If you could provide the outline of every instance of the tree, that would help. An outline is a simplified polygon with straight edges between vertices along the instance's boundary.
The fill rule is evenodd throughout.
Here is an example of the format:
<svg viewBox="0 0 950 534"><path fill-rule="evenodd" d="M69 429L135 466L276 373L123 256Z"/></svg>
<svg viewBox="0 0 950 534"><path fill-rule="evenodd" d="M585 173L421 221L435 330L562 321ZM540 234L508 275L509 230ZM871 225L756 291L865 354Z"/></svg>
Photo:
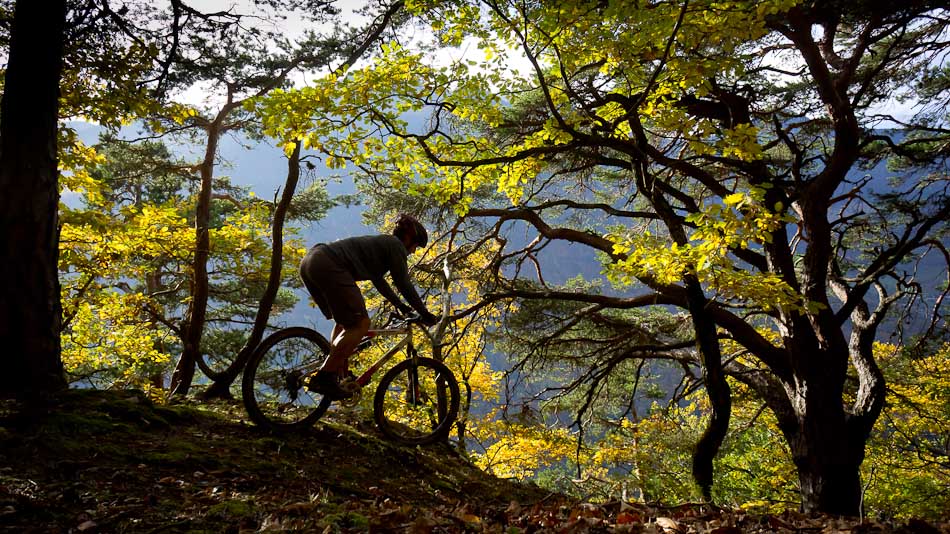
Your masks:
<svg viewBox="0 0 950 534"><path fill-rule="evenodd" d="M41 246L56 250L55 214L58 189L55 160L44 159L50 152L41 137L26 134L46 122L26 119L27 104L17 102L17 97L45 95L42 108L32 107L40 116L52 119L51 142L58 136L76 146L68 129L59 130L55 119L81 116L112 128L160 110L168 95L193 85L202 66L202 52L216 54L226 44L247 43L269 33L259 29L259 21L291 14L303 20L319 20L339 12L329 0L288 0L284 2L256 2L244 11L233 9L206 13L180 0L170 0L166 6L147 2L128 2L115 11L107 1L75 0L54 4L55 9L40 12L38 5L17 10L24 14L9 20L11 0L0 1L0 11L6 17L0 27L0 42L10 42L12 61L5 78L6 119L11 132L5 139L26 144L7 150L8 171L3 183L4 201L17 208L7 210L0 232L11 235L10 255L30 260L16 263L8 274L10 298L4 298L4 317L23 317L25 324L13 318L2 339L14 349L15 358L25 358L16 369L38 375L62 375L62 365L59 359L59 310L55 252L25 251L33 235L49 241ZM188 329L186 363L192 361L200 343L202 300L195 299L192 322L198 326ZM337 28L332 38L314 46L346 45L347 51L358 47L350 37ZM61 380L42 386L18 379L10 391L54 389L63 385ZM16 167L34 167L38 172L52 165L52 176L31 182ZM63 88L63 114L57 114L58 100L42 84ZM201 296L201 251L193 264L198 273L196 291ZM33 197L43 191L53 195L48 207ZM263 70L285 68L276 54ZM237 51L222 63L242 61L243 55ZM38 83L24 91L30 73ZM43 352L44 357L32 357L23 350ZM393 6L372 4L387 13ZM268 83L258 77L250 85ZM289 45L289 41L282 36L278 45ZM320 64L320 57L312 57L310 62ZM32 70L22 68L26 58ZM199 246L203 235L199 224ZM37 273L46 273L44 282ZM31 151L19 150L29 145ZM49 308L40 314L39 307Z"/></svg>
<svg viewBox="0 0 950 534"><path fill-rule="evenodd" d="M285 250L284 245L284 225L293 200L300 174L300 150L298 144L288 158L288 174L280 200L276 204L271 223L271 240L272 244L268 278L256 312L251 333L232 363L224 371L210 376L213 383L204 394L208 397L229 397L231 385L261 341L270 318L283 279Z"/></svg>
<svg viewBox="0 0 950 534"><path fill-rule="evenodd" d="M483 298L569 300L590 305L569 316L548 338L552 344L574 332L568 327L581 316L595 320L603 311L674 307L689 313L696 351L683 361L701 363L713 418L694 455L693 473L708 497L712 458L725 432L731 410L726 374L754 390L774 415L795 462L804 511L854 515L860 511L860 470L867 440L885 402L886 383L871 349L876 337L890 333L889 314L919 312L924 289L914 270L924 258L945 258L950 199L946 169L946 83L948 14L939 2L882 3L878 2L578 2L555 5L487 0L483 2L431 1L412 6L449 46L474 38L487 57L473 66L461 60L440 68L427 57L393 45L375 65L335 81L336 100L321 97L329 88L319 86L292 93L272 105L300 104L293 119L314 118L306 142L389 183L443 204L468 218L494 221L495 229L520 223L538 236L525 247L505 239L508 249L499 254L498 269L552 241L568 241L604 259L605 272L621 292L580 292L506 282L500 269L497 288ZM650 357L675 348L653 343L613 349L616 361ZM880 110L902 98L915 98L919 114L896 118ZM750 357L721 361L720 339L736 341ZM886 160L892 162L893 181L861 174ZM406 112L431 114L424 128L407 126ZM527 73L519 76L509 70L513 50L526 61ZM327 135L327 127L343 125L345 132ZM329 110L342 120L322 122ZM934 323L945 310L931 309ZM757 327L774 331L774 341Z"/></svg>
<svg viewBox="0 0 950 534"><path fill-rule="evenodd" d="M45 394L65 387L60 356L59 333L61 318L57 272L57 209L59 194L57 183L57 128L66 18L66 0L42 3L23 0L16 3L10 40L9 59L0 106L0 225L5 261L0 269L0 276L4 281L0 290L0 343L4 348L6 370L0 383L0 395Z"/></svg>
<svg viewBox="0 0 950 534"><path fill-rule="evenodd" d="M215 86L224 90L225 102L206 117L194 110L185 113L185 117L172 117L172 121L197 130L203 134L204 154L201 162L196 165L200 179L195 210L195 237L194 254L191 262L190 293L188 309L182 328L182 351L171 380L170 394L186 395L191 387L198 360L202 358L202 340L205 330L209 296L209 283L208 266L212 248L210 236L211 208L214 191L214 179L215 165L218 158L218 145L222 136L230 132L250 127L246 103L281 85L302 60L277 61L266 51L266 44L250 52L239 53L244 45L238 43L244 33L240 31L229 35L224 47L217 43L210 47L202 47L192 75L197 81L207 76Z"/></svg>
<svg viewBox="0 0 950 534"><path fill-rule="evenodd" d="M8 257L18 259L7 263L0 272L5 280L2 303L0 340L8 348L10 371L0 390L3 395L52 392L65 386L60 351L61 310L57 272L57 215L59 188L57 166L60 110L69 113L82 111L86 117L105 117L113 125L137 110L150 86L155 99L165 94L169 73L189 40L241 21L241 16L226 12L204 14L177 0L171 0L168 14L148 3L126 4L116 12L105 2L81 0L46 3L5 0L0 5L4 17L0 41L9 45L9 63L5 74L0 134L3 144L0 156L0 190L3 212L0 227ZM60 95L62 86L73 91ZM67 105L60 109L60 96Z"/></svg>
<svg viewBox="0 0 950 534"><path fill-rule="evenodd" d="M88 168L73 166L64 180L74 192L82 191L83 206L61 207L60 271L64 306L63 358L70 381L93 387L133 386L164 393L167 362L181 351L186 314L195 242L194 221L198 185L193 174L193 165L174 157L164 144L154 141L130 143L106 136L95 147L95 156L87 162ZM208 362L231 361L244 342L246 325L253 321L266 284L269 270L267 256L274 247L290 260L300 257L303 245L289 230L287 242L273 245L267 236L273 210L271 203L229 183L228 178L219 176L214 179L215 196L209 211L209 241L213 246L209 262L208 292L209 318L203 348ZM277 314L297 302L290 289L268 299L267 311ZM277 269L278 283L293 287L296 273ZM322 213L323 207L306 213ZM74 153L69 160L79 163Z"/></svg>
<svg viewBox="0 0 950 534"><path fill-rule="evenodd" d="M280 200L276 203L272 224L272 250L269 279L263 295L248 339L229 366L221 372L211 376L213 383L203 395L207 397L230 397L230 388L261 341L267 327L272 305L279 289L283 267L282 244L285 219L291 211L296 211L297 218L308 218L313 221L321 217L330 206L325 203L316 203L317 208L304 215L305 211L291 209L300 173L301 142L293 141L286 152L289 160L287 177ZM398 25L401 18L402 2L397 1L379 6L379 11L365 29L357 29L345 34L316 40L312 37L301 49L290 55L288 67L330 68L332 62L342 58L341 63L332 70L338 73L350 67L388 30ZM291 69L286 69L265 88L272 89L284 81ZM187 354L183 354L179 364L188 362ZM267 93L261 90L256 97L262 97ZM200 353L188 357L201 358ZM298 200L298 206L306 202ZM232 93L229 85L229 100ZM247 104L253 103L249 98Z"/></svg>
<svg viewBox="0 0 950 534"><path fill-rule="evenodd" d="M293 44L276 30L262 30L257 26L231 23L242 16L229 13L230 19L220 21L173 3L175 16L203 18L207 26L215 31L213 37L197 37L177 51L181 59L168 68L168 83L173 87L203 86L210 93L219 92L222 103L207 110L181 104L159 108L149 123L156 132L192 133L203 142L203 158L195 166L199 179L194 217L195 235L186 318L181 326L182 351L172 376L170 390L172 394L185 395L190 390L198 362L203 358L202 338L205 332L209 301L209 263L212 251L211 232L212 203L219 141L223 135L240 131L253 134L256 125L249 105L253 100L286 83L290 73L322 68L346 49L344 33L337 27L331 36L318 37L311 31L299 42ZM302 11L313 23L322 23L340 13L331 0L314 0L300 4L292 2L285 6L278 4L271 7L275 12L264 12L264 20L284 15L276 11L284 8ZM230 380L223 386L226 393ZM277 292L273 288L270 298Z"/></svg>
<svg viewBox="0 0 950 534"><path fill-rule="evenodd" d="M81 151L74 148L65 154L63 184L79 196L83 206L60 206L60 271L64 315L62 337L63 359L68 381L94 387L134 386L147 390L156 385L162 387L161 375L174 339L174 320L169 312L184 295L174 289L188 250L187 215L180 208L193 193L188 191L189 175L185 162L176 161L164 144L153 142L132 145L105 136L99 145Z"/></svg>

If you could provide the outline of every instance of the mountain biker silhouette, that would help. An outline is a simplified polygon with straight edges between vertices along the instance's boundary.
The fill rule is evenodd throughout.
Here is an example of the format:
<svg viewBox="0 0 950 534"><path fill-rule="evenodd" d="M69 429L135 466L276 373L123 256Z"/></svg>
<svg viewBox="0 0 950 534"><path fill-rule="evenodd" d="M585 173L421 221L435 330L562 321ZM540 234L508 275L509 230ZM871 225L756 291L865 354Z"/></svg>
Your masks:
<svg viewBox="0 0 950 534"><path fill-rule="evenodd" d="M401 314L408 315L414 310L419 313L421 322L429 326L439 321L426 307L409 278L407 258L419 248L424 248L428 241L428 234L420 222L408 214L400 214L391 235L386 234L351 237L327 243L320 243L311 248L301 262L300 275L311 296L325 316L335 322L331 337L331 350L322 368L309 380L308 388L336 399L347 398L351 394L339 386L341 380L348 375L348 359L371 326L363 295L355 282L369 279L381 295L394 305ZM388 273L409 306L402 302L383 277Z"/></svg>

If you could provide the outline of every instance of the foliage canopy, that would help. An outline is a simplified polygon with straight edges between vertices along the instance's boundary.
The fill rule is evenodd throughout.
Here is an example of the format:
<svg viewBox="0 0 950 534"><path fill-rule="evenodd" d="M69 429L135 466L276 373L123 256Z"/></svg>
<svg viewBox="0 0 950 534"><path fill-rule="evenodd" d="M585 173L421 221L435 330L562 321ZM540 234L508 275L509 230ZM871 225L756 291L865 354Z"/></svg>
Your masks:
<svg viewBox="0 0 950 534"><path fill-rule="evenodd" d="M932 292L918 276L920 261L945 262L950 199L946 168L946 86L948 14L940 3L750 1L521 3L488 0L407 2L407 7L436 32L439 48L473 43L485 57L431 62L431 51L416 52L393 43L370 67L302 89L276 93L261 106L267 134L289 140L303 137L335 166L353 165L373 181L426 197L464 217L464 235L474 243L499 243L494 282L483 299L556 299L588 304L559 316L560 324L538 334L537 342L556 345L575 333L571 326L584 318L596 322L608 311L667 306L679 307L691 317L699 350L676 356L685 363L701 363L714 417L709 428L721 441L729 415L729 393L722 372L750 388L769 406L795 460L804 509L855 515L860 505L860 471L868 437L884 406L886 382L873 351L873 341L892 328L891 315L915 313L925 330L942 320L942 287ZM562 240L584 246L601 258L613 291L578 291L510 280L518 262L536 261L549 242ZM676 344L612 345L601 350L618 361L650 357L682 347ZM880 110L911 96L918 113L896 118ZM739 344L746 356L723 361L718 336ZM503 237L502 228L529 228L528 244ZM522 73L509 68L514 56L527 65ZM715 435L703 447L719 446ZM408 118L426 116L424 125Z"/></svg>

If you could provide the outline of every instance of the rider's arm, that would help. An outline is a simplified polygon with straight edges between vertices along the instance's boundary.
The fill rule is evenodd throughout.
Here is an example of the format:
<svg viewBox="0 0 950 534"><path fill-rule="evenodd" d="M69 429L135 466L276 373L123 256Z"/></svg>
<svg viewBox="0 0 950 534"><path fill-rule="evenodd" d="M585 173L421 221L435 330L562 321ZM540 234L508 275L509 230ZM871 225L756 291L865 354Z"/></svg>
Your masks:
<svg viewBox="0 0 950 534"><path fill-rule="evenodd" d="M372 280L373 285L382 296L396 307L399 312L405 315L410 315L413 309L403 303L401 299L396 294L388 283L382 278Z"/></svg>
<svg viewBox="0 0 950 534"><path fill-rule="evenodd" d="M401 259L401 261L394 261L390 271L393 282L396 287L402 295L416 311L423 315L429 314L426 306L418 294L410 279L407 265L405 259Z"/></svg>

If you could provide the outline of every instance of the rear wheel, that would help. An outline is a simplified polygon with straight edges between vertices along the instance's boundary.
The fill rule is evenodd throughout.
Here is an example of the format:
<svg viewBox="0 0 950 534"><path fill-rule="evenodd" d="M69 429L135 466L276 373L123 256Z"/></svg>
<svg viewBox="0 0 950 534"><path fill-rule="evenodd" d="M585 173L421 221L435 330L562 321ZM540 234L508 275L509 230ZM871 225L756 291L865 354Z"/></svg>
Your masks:
<svg viewBox="0 0 950 534"><path fill-rule="evenodd" d="M331 402L330 398L310 390L306 385L309 375L322 366L329 354L330 344L322 335L309 328L295 327L280 330L269 336L263 341L246 366L242 381L242 399L251 420L261 426L280 431L297 430L310 426L324 414Z"/></svg>
<svg viewBox="0 0 950 534"><path fill-rule="evenodd" d="M431 358L414 358L401 362L388 371L381 379L374 398L374 418L383 433L395 440L409 444L429 444L446 438L458 413L460 398L459 388L456 378L445 365Z"/></svg>

